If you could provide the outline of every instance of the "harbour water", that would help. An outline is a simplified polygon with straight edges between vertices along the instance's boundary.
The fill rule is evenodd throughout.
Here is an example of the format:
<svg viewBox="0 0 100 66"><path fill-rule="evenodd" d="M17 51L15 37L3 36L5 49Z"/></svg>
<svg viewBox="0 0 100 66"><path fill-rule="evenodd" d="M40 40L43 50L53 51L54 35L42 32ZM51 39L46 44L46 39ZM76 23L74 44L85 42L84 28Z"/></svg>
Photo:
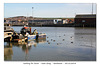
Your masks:
<svg viewBox="0 0 100 66"><path fill-rule="evenodd" d="M96 28L91 28L75 27L32 27L32 33L34 29L38 29L36 30L40 33L46 33L46 39L42 40L37 41L39 42L33 41L29 42L25 44L19 45L18 43L10 42L4 42L4 60L7 61L96 61ZM16 26L18 27L13 27L14 30L18 33L19 33L22 27Z"/></svg>

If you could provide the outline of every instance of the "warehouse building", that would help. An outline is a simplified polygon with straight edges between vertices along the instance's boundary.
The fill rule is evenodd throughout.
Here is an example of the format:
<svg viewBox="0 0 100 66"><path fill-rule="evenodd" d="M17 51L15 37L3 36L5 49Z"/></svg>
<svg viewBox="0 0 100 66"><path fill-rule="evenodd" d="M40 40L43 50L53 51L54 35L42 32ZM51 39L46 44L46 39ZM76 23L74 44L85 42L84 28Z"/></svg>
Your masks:
<svg viewBox="0 0 100 66"><path fill-rule="evenodd" d="M76 15L74 21L75 19L75 26L79 26L80 28L80 26L91 27L96 27L96 14L86 14L84 15Z"/></svg>

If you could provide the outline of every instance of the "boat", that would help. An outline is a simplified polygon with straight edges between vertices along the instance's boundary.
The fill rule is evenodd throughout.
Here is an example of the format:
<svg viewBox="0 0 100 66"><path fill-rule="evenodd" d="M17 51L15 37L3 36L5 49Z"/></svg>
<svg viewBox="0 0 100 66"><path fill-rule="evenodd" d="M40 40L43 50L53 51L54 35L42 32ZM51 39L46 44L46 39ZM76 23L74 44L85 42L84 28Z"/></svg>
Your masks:
<svg viewBox="0 0 100 66"><path fill-rule="evenodd" d="M15 30L9 26L4 26L4 32L13 32Z"/></svg>
<svg viewBox="0 0 100 66"><path fill-rule="evenodd" d="M14 31L13 28L12 28L9 26L4 26L4 40L7 41L5 40L10 40L10 39L12 36Z"/></svg>
<svg viewBox="0 0 100 66"><path fill-rule="evenodd" d="M46 34L44 33L39 33L38 36L38 40L42 39L46 39ZM37 35L28 35L28 41L31 41L36 39L37 37Z"/></svg>
<svg viewBox="0 0 100 66"><path fill-rule="evenodd" d="M20 42L21 43L26 41L28 39L26 37L18 38L21 36L19 34L15 32L13 28L10 27L12 26L4 26L4 41L7 42Z"/></svg>
<svg viewBox="0 0 100 66"><path fill-rule="evenodd" d="M31 33L31 27L27 27L25 26L20 30L22 31L20 31L22 35L26 36L28 41L31 41L37 39L45 39L46 38L46 34L45 33L41 33L35 34ZM26 35L27 32L29 35ZM38 37L37 38L37 36L38 36Z"/></svg>

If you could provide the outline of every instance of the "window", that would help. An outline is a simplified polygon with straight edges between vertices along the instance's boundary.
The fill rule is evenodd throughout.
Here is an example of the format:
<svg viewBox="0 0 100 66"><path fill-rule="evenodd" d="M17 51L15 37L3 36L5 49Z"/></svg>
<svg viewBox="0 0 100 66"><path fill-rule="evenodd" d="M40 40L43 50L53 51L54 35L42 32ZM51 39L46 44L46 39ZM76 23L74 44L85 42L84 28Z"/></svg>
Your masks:
<svg viewBox="0 0 100 66"><path fill-rule="evenodd" d="M82 20L82 22L85 22L85 20Z"/></svg>

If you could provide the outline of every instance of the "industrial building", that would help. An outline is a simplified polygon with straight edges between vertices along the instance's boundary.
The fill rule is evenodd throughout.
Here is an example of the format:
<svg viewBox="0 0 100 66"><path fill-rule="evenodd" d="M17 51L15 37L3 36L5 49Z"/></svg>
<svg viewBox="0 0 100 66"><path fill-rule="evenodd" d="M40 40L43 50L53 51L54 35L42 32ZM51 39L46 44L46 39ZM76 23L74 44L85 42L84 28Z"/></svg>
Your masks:
<svg viewBox="0 0 100 66"><path fill-rule="evenodd" d="M84 14L82 15L76 15L74 21L75 19L75 26L79 26L80 28L80 26L91 27L96 27L96 14Z"/></svg>

